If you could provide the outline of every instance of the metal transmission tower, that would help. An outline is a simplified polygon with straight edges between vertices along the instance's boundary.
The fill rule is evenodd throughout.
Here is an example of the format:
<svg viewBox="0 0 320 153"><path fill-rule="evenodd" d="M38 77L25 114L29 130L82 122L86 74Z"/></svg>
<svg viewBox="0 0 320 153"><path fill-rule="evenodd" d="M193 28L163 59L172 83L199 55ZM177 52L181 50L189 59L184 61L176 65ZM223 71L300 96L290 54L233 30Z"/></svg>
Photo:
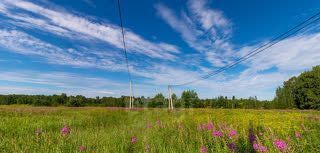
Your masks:
<svg viewBox="0 0 320 153"><path fill-rule="evenodd" d="M134 98L133 93L132 85L132 81L129 65L128 59L126 46L125 39L125 35L123 26L122 15L121 11L120 0L116 1L118 2L118 7L120 22L122 38L123 48L125 56L127 70L129 78L130 97L129 98L129 108L132 109L133 107Z"/></svg>

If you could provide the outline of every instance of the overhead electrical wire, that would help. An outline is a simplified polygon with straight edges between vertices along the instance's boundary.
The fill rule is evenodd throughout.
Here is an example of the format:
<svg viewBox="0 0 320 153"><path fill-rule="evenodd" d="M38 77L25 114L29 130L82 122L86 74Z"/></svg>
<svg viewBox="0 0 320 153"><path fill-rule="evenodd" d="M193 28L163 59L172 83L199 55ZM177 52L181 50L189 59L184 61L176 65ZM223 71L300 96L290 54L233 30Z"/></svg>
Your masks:
<svg viewBox="0 0 320 153"><path fill-rule="evenodd" d="M121 30L122 38L123 50L125 55L125 59L127 68L127 70L129 77L130 82L132 79L131 80L131 75L129 65L127 52L125 40L125 35L124 33L123 22L121 8L120 4L120 0L117 0L118 4L118 9L120 21Z"/></svg>
<svg viewBox="0 0 320 153"><path fill-rule="evenodd" d="M287 38L291 36L292 36L300 31L305 29L306 28L310 25L320 20L320 12L317 13L306 20L295 26L284 33L276 37L269 42L265 44L264 44L245 55L239 58L233 62L223 67L209 73L197 79L183 83L179 84L172 85L168 85L174 87L187 85L189 84L192 84L201 80L202 80L206 79L223 72L228 69L233 67L238 64L258 54L277 44Z"/></svg>
<svg viewBox="0 0 320 153"><path fill-rule="evenodd" d="M122 37L123 50L125 55L125 59L126 63L127 71L129 79L130 89L129 88L130 92L130 106L128 107L133 108L133 101L134 93L132 87L132 77L131 75L129 63L127 51L125 39L125 35L123 26L123 22L121 8L120 0L117 0L118 7L118 11L120 22L121 31Z"/></svg>

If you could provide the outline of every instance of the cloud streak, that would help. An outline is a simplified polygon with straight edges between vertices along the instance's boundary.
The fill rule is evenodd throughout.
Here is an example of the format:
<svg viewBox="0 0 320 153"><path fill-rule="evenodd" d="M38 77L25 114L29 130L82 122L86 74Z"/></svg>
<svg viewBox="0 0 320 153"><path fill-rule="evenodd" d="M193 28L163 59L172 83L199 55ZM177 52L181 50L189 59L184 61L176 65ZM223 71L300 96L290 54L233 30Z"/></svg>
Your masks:
<svg viewBox="0 0 320 153"><path fill-rule="evenodd" d="M182 39L191 47L198 51L203 55L205 59L215 67L220 67L224 66L232 61L232 56L234 52L233 47L231 43L227 41L227 38L230 37L232 30L231 22L225 17L221 11L215 10L205 6L209 4L204 0L189 0L187 4L188 4L188 11L180 11L182 12L180 16L178 15L172 10L163 4L161 3L154 5L158 15L174 30L180 33Z"/></svg>
<svg viewBox="0 0 320 153"><path fill-rule="evenodd" d="M1 5L7 11L2 11L7 17L16 20L20 25L28 27L39 28L46 31L62 36L70 37L77 39L77 36L80 36L80 38L97 39L107 43L112 46L120 49L122 48L121 39L121 33L119 27L111 24L101 24L93 22L86 18L80 17L65 11L58 11L51 9L46 8L31 2L19 0L4 0ZM161 59L172 60L176 58L174 54L180 52L177 46L161 42L159 43L154 43L144 39L140 36L136 34L128 29L125 29L127 45L128 49L130 52L139 54L153 58L157 58ZM27 12L21 13L15 13L11 11L13 9L19 9ZM32 13L37 15L37 18L32 17L27 13Z"/></svg>

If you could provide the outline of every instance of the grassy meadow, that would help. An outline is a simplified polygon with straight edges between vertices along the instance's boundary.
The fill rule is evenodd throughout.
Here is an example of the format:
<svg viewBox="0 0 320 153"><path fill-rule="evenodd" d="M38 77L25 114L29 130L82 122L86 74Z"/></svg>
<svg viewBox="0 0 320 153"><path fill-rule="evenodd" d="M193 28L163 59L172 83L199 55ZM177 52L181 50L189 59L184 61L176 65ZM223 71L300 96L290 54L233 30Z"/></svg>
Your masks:
<svg viewBox="0 0 320 153"><path fill-rule="evenodd" d="M107 108L85 107L79 108L57 107L6 106L0 106L0 152L11 153L9 152L25 153L74 152L107 153L123 152L128 153L139 152L174 153L199 152L203 153L210 152L304 152L309 153L316 152L320 152L320 111L282 110L255 110L233 109L181 109L170 111L163 109L144 109L128 110L121 108Z"/></svg>

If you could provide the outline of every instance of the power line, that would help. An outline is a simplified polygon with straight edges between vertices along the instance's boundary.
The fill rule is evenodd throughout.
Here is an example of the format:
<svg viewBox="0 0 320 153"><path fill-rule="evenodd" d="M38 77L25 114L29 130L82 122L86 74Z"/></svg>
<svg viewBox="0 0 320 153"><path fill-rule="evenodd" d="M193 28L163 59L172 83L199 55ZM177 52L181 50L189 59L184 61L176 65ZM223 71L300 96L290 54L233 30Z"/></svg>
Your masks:
<svg viewBox="0 0 320 153"><path fill-rule="evenodd" d="M117 0L118 4L118 9L120 21L120 23L122 35L123 51L124 51L126 64L129 77L130 82L131 80L131 74L130 72L128 59L126 45L125 41L125 37L123 25L122 13L121 12L120 0Z"/></svg>
<svg viewBox="0 0 320 153"><path fill-rule="evenodd" d="M194 83L198 81L206 79L210 77L218 74L225 71L226 70L256 55L261 52L262 52L271 47L277 44L287 38L295 34L312 24L316 22L320 19L320 17L318 17L320 14L320 12L317 13L301 23L290 29L284 33L276 37L269 42L265 44L264 44L259 47L255 49L251 52L242 57L237 59L236 61L225 66L215 71L211 72L206 75L203 76L198 79L180 84L172 85L170 86L183 86L185 85Z"/></svg>
<svg viewBox="0 0 320 153"><path fill-rule="evenodd" d="M130 69L129 65L127 52L125 40L125 35L123 25L122 13L121 11L120 0L117 0L118 4L118 9L120 21L121 31L122 36L123 50L124 51L126 64L128 76L129 76L130 92L130 106L128 107L132 108L133 106L133 96L132 83L132 79L130 71Z"/></svg>

